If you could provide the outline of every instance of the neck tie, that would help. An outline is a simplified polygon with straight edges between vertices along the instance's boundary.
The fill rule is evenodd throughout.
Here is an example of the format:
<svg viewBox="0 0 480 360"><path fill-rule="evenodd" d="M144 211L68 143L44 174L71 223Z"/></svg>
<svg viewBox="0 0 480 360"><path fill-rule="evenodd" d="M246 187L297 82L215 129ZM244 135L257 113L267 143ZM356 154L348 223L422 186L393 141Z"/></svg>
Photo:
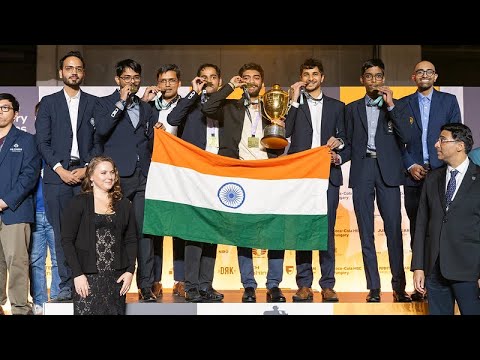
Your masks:
<svg viewBox="0 0 480 360"><path fill-rule="evenodd" d="M456 188L456 182L455 178L458 173L458 170L451 170L450 172L451 176L447 186L446 195L445 193L446 201L446 207L448 210L448 208L452 201L452 198Z"/></svg>

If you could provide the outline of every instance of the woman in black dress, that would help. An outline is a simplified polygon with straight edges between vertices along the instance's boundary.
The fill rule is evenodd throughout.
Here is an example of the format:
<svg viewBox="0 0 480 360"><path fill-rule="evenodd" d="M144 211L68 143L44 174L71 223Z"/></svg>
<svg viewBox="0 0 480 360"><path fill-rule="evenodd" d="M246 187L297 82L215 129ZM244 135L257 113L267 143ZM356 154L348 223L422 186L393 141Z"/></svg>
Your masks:
<svg viewBox="0 0 480 360"><path fill-rule="evenodd" d="M74 280L75 291L73 295L74 315L106 315L125 314L126 304L126 294L130 288L134 273L137 253L137 244L135 216L133 207L130 201L122 196L119 179L118 171L112 159L104 156L93 157L88 166L85 177L82 183L82 193L74 197L69 203L62 218L62 243L67 261L72 270L72 276Z"/></svg>

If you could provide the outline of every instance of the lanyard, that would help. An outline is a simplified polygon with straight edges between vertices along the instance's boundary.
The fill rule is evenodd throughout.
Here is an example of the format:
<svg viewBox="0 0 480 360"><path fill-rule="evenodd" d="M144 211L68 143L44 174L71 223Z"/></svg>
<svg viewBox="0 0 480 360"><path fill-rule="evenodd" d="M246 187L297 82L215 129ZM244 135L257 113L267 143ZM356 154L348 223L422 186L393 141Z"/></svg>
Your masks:
<svg viewBox="0 0 480 360"><path fill-rule="evenodd" d="M259 121L261 118L260 113L261 109L258 109L260 110L256 112L256 115L254 121L252 121L252 118L249 107L247 106L245 106L247 114L248 117L252 125L251 126L251 133L252 137L255 137L256 131ZM259 104L258 104L259 106L261 105Z"/></svg>

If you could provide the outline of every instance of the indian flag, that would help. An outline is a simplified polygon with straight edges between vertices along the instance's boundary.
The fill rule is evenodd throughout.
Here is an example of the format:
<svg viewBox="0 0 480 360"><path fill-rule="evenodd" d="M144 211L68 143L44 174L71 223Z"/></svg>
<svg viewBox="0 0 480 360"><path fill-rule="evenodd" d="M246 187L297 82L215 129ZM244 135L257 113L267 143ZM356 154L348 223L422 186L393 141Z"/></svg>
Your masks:
<svg viewBox="0 0 480 360"><path fill-rule="evenodd" d="M266 160L240 160L209 153L162 130L156 128L152 160L147 181L143 232L147 234L176 236L188 240L261 249L327 250L327 192L330 167L330 155L327 146L320 147L294 154Z"/></svg>

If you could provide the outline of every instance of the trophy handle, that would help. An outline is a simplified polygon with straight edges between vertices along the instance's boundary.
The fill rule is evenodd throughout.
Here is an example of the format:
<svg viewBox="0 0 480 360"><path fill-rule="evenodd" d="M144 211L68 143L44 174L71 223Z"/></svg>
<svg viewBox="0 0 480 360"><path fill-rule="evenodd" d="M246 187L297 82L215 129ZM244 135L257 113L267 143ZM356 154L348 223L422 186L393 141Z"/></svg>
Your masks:
<svg viewBox="0 0 480 360"><path fill-rule="evenodd" d="M261 104L260 109L260 111L262 118L266 118L267 119L272 123L273 123L273 121L269 115L267 114L265 110L264 97L265 94L259 96L259 103Z"/></svg>

